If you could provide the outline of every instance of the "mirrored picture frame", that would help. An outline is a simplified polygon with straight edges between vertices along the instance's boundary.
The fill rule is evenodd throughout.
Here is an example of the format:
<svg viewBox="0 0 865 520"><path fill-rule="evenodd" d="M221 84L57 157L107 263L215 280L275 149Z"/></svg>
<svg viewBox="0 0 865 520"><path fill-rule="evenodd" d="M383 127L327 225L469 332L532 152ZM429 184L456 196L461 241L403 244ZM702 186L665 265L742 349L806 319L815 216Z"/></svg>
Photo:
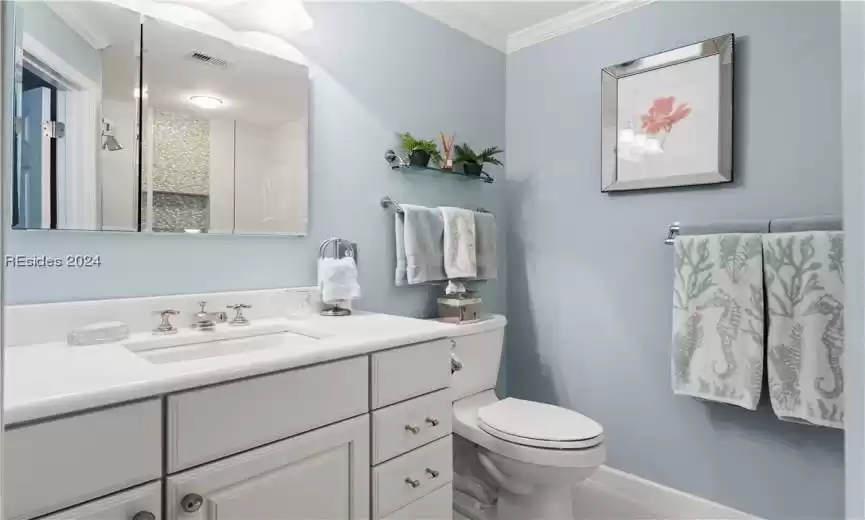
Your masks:
<svg viewBox="0 0 865 520"><path fill-rule="evenodd" d="M602 69L602 123L601 192L613 192L725 183L733 182L733 104L734 38L733 33L611 66Z"/></svg>

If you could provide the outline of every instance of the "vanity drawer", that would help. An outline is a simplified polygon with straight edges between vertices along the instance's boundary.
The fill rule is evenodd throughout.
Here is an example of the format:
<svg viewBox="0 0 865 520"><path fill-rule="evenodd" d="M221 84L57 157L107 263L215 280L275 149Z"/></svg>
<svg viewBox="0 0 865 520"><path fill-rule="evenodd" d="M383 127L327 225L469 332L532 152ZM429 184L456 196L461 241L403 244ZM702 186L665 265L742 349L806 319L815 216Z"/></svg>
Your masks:
<svg viewBox="0 0 865 520"><path fill-rule="evenodd" d="M155 482L93 501L81 506L73 508L45 517L39 520L144 520L151 517L145 513L151 513L154 520L161 520L162 488L161 483Z"/></svg>
<svg viewBox="0 0 865 520"><path fill-rule="evenodd" d="M452 402L450 390L446 389L434 393L373 411L373 463L378 464L451 433L452 429Z"/></svg>
<svg viewBox="0 0 865 520"><path fill-rule="evenodd" d="M371 403L373 409L379 408L449 386L451 378L450 369L450 342L446 340L439 340L372 354L372 384Z"/></svg>
<svg viewBox="0 0 865 520"><path fill-rule="evenodd" d="M373 517L383 518L405 505L422 497L443 484L453 481L452 464L453 460L451 435L373 468Z"/></svg>
<svg viewBox="0 0 865 520"><path fill-rule="evenodd" d="M162 412L159 399L111 408L7 430L4 435L3 472L4 485L3 494L5 519L14 520L38 516L159 478L161 474L162 448Z"/></svg>
<svg viewBox="0 0 865 520"><path fill-rule="evenodd" d="M436 490L386 517L384 520L450 520L453 516L453 488L451 482Z"/></svg>
<svg viewBox="0 0 865 520"><path fill-rule="evenodd" d="M364 413L368 412L368 361L366 356L259 377L168 396L168 472L174 472Z"/></svg>

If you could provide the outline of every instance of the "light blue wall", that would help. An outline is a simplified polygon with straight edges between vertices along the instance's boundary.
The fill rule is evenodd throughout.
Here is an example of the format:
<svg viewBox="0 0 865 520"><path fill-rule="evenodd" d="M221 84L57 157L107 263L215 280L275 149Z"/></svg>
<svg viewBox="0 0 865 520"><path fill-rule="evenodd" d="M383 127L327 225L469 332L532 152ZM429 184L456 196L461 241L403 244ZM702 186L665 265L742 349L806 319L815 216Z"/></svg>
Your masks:
<svg viewBox="0 0 865 520"><path fill-rule="evenodd" d="M320 240L333 236L346 237L359 243L361 283L364 295L359 307L414 316L427 311L436 288L393 288L393 214L380 208L379 199L387 194L400 201L430 205L482 206L501 215L503 180L491 185L448 178L436 178L392 172L383 158L385 149L393 146L395 131L409 131L419 136L434 138L441 131L456 132L457 138L481 146L504 145L504 55L397 2L312 4L307 7L316 27L303 35L299 46L312 60L311 99L310 236L306 238L215 236L175 236L114 233L39 231L11 232L8 254L100 254L103 264L98 270L7 270L7 303L21 303L295 286L315 284L315 263ZM504 284L491 282L485 292L493 310L504 309Z"/></svg>
<svg viewBox="0 0 865 520"><path fill-rule="evenodd" d="M844 504L843 432L780 422L765 403L757 412L675 396L670 391L669 345L671 316L672 250L662 242L671 221L708 222L720 220L837 214L841 213L840 52L839 2L659 2L507 56L508 242L508 390L515 396L554 402L582 411L604 424L611 466L762 516L787 519L841 518ZM607 195L600 193L600 69L605 66L730 32L736 33L735 183L727 186Z"/></svg>
<svg viewBox="0 0 865 520"><path fill-rule="evenodd" d="M862 347L865 330L862 317L865 313L865 183L862 176L865 171L865 80L865 4L858 2L841 2L842 99L842 136L844 183L845 255L845 314L847 314L845 334L845 456L846 518L865 518L865 398L865 352Z"/></svg>

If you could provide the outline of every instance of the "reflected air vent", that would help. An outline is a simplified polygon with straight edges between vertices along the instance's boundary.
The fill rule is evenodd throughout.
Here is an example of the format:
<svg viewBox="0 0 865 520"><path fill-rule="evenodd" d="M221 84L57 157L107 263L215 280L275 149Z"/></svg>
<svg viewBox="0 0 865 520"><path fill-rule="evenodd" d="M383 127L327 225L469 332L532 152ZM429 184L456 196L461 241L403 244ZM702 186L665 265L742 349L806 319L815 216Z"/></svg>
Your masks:
<svg viewBox="0 0 865 520"><path fill-rule="evenodd" d="M222 59L202 53L202 52L195 51L188 56L189 59L214 67L222 69L228 69L228 62Z"/></svg>

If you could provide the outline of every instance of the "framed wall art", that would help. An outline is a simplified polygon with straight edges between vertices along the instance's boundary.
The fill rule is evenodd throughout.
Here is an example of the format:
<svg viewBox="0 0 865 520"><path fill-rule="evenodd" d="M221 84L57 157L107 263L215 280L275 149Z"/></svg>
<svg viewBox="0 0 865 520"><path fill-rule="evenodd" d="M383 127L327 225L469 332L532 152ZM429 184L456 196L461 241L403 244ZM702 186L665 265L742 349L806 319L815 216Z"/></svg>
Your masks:
<svg viewBox="0 0 865 520"><path fill-rule="evenodd" d="M697 43L602 69L602 192L610 192L668 187L726 183L732 181L733 64L734 34L728 34Z"/></svg>

